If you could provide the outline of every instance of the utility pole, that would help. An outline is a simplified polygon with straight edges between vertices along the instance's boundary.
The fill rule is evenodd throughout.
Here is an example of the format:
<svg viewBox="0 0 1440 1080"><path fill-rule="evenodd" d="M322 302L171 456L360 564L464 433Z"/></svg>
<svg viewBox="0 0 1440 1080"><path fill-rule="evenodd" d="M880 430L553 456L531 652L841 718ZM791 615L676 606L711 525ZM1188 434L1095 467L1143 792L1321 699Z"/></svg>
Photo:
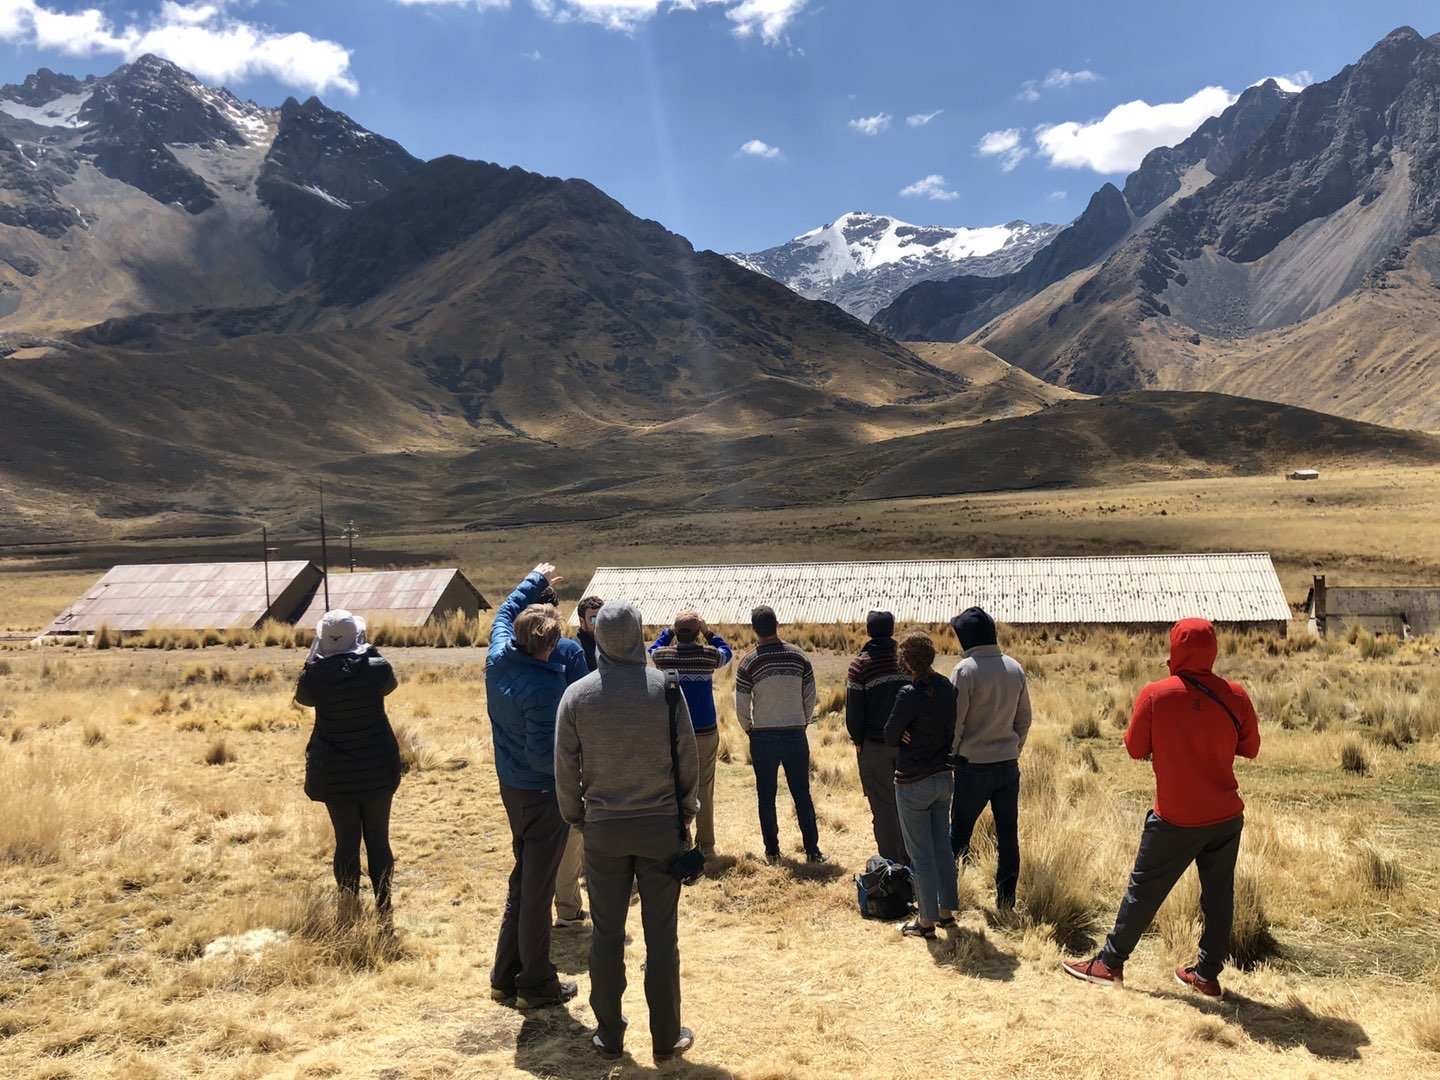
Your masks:
<svg viewBox="0 0 1440 1080"><path fill-rule="evenodd" d="M346 538L348 545L348 561L349 571L352 575L355 571L354 540L361 537L353 519L348 519L342 535Z"/></svg>
<svg viewBox="0 0 1440 1080"><path fill-rule="evenodd" d="M330 597L328 589L328 542L327 538L323 480L319 485L320 513L320 523L322 550L322 578L326 611L330 611Z"/></svg>
<svg viewBox="0 0 1440 1080"><path fill-rule="evenodd" d="M266 597L266 613L268 617L273 602L272 600L269 570L269 556L275 549L270 547L268 543L268 525L262 524L262 558L264 565L264 574Z"/></svg>

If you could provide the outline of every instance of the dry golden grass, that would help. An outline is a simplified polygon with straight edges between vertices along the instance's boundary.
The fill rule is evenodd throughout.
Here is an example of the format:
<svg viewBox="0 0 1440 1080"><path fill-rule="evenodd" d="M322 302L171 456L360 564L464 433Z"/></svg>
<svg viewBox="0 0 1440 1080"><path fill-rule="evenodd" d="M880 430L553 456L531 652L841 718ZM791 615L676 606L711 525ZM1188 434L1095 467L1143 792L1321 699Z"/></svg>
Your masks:
<svg viewBox="0 0 1440 1080"><path fill-rule="evenodd" d="M1235 948L1254 968L1225 973L1232 1000L1217 1006L1179 993L1168 973L1196 947L1194 882L1179 888L1129 966L1129 989L1114 994L1069 982L1055 969L1065 946L1090 946L1107 928L1130 865L1151 783L1148 767L1128 761L1112 718L1163 665L1163 641L1104 632L1014 636L1008 644L1032 673L1037 727L1023 762L1021 911L1013 923L997 918L990 900L994 835L982 818L960 931L931 948L856 917L850 875L874 847L841 715L844 652L816 655L825 713L811 735L822 842L838 866L819 874L795 862L772 868L761 862L746 742L734 721L731 672L719 679L723 757L717 788L721 870L684 895L681 920L687 1020L700 1036L693 1060L664 1073L704 1078L1051 1076L1058 1060L1098 1061L1111 1076L1424 1075L1436 1071L1440 939L1432 904L1440 873L1440 683L1435 642L1407 642L1380 656L1356 643L1226 635L1224 667L1251 685L1264 720L1262 760L1240 766L1248 809ZM128 650L9 653L0 692L0 1049L7 1077L593 1077L649 1075L637 924L627 1004L635 1057L610 1070L586 1055L585 933L556 933L555 956L583 988L570 1009L523 1017L488 1001L488 968L510 856L494 775L479 650L391 649L403 682L390 704L409 768L395 804L398 944L388 944L372 920L341 930L332 918L327 817L299 791L309 714L289 703L299 652L259 648L191 654ZM267 930L268 948L205 958L207 945ZM1363 742L1371 767L1364 777L1337 768L1342 745ZM1416 737L1397 746L1372 736L1400 713ZM782 841L793 852L799 840L782 794ZM1070 731L1076 718L1098 719L1098 734L1078 740ZM234 758L221 768L202 763L218 740ZM924 1051L875 1055L881 1045Z"/></svg>

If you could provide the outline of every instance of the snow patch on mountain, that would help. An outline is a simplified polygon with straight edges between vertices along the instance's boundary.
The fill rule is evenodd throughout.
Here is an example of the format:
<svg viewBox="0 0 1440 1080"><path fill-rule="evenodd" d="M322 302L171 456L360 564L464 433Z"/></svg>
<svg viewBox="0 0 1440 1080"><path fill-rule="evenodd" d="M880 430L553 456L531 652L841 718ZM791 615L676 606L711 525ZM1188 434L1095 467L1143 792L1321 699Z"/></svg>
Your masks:
<svg viewBox="0 0 1440 1080"><path fill-rule="evenodd" d="M828 300L866 321L902 291L917 282L966 274L998 275L1018 268L1057 233L1061 226L1013 221L1003 225L979 227L917 226L892 217L856 211L843 214L833 222L801 234L785 244L756 253L733 253L729 257L742 266L776 279L807 298Z"/></svg>
<svg viewBox="0 0 1440 1080"><path fill-rule="evenodd" d="M43 127L68 128L78 128L85 125L78 117L81 110L94 92L88 89L82 92L61 95L42 105L34 106L7 99L0 99L0 111L16 119L29 121Z"/></svg>

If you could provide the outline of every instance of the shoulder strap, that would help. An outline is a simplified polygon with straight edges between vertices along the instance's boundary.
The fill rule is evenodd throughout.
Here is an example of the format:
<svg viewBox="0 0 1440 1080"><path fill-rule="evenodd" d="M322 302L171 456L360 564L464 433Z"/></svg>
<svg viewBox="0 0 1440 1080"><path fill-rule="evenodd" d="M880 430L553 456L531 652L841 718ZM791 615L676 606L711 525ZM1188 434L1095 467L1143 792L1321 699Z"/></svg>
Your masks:
<svg viewBox="0 0 1440 1080"><path fill-rule="evenodd" d="M688 839L679 772L678 747L678 713L681 700L681 691L678 676L674 671L667 671L665 677L665 697L668 711L669 729L669 740L673 774L679 833L682 843Z"/></svg>
<svg viewBox="0 0 1440 1080"><path fill-rule="evenodd" d="M1241 722L1229 705L1214 691L1199 680L1184 673L1177 675L1187 687L1204 695L1221 708L1230 719L1236 731L1237 739L1243 735L1243 727Z"/></svg>

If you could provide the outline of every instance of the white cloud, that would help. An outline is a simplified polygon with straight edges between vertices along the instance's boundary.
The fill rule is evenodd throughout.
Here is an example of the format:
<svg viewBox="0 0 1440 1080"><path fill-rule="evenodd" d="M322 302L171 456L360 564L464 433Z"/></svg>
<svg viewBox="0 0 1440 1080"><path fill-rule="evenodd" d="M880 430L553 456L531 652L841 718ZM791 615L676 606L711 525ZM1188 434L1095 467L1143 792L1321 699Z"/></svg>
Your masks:
<svg viewBox="0 0 1440 1080"><path fill-rule="evenodd" d="M977 144L976 149L981 156L998 158L1003 172L1011 172L1031 153L1030 149L1022 145L1022 135L1020 129L1013 128L986 132Z"/></svg>
<svg viewBox="0 0 1440 1080"><path fill-rule="evenodd" d="M1051 202L1061 202L1068 199L1068 192L1064 190L1056 190L1050 192L1047 196L1047 200Z"/></svg>
<svg viewBox="0 0 1440 1080"><path fill-rule="evenodd" d="M905 197L924 198L936 201L953 201L959 198L959 192L947 188L945 177L940 174L931 174L901 189L900 196Z"/></svg>
<svg viewBox="0 0 1440 1080"><path fill-rule="evenodd" d="M1023 83L1017 98L1023 101L1032 102L1040 100L1043 91L1068 89L1075 85L1097 82L1102 78L1098 73L1085 69L1074 71L1056 68L1049 71L1044 78L1036 80L1028 80Z"/></svg>
<svg viewBox="0 0 1440 1080"><path fill-rule="evenodd" d="M782 156L779 148L766 143L759 139L752 139L742 144L737 153L741 155L769 159L774 159Z"/></svg>
<svg viewBox="0 0 1440 1080"><path fill-rule="evenodd" d="M926 126L943 113L944 109L938 109L932 112L912 114L907 116L905 121L908 127L921 127Z"/></svg>
<svg viewBox="0 0 1440 1080"><path fill-rule="evenodd" d="M1315 78L1312 72L1303 69L1286 75L1278 75L1269 77L1275 80L1281 89L1289 93L1298 93L1315 82ZM1268 80L1262 79L1253 85L1259 85Z"/></svg>
<svg viewBox="0 0 1440 1080"><path fill-rule="evenodd" d="M863 135L874 136L881 134L890 127L892 119L890 114L883 112L871 116L852 119L847 123L851 130Z"/></svg>
<svg viewBox="0 0 1440 1080"><path fill-rule="evenodd" d="M533 49L520 54L522 58L538 63L544 58L539 49Z"/></svg>
<svg viewBox="0 0 1440 1080"><path fill-rule="evenodd" d="M1040 153L1053 167L1088 168L1103 174L1127 173L1137 167L1145 154L1156 147L1172 145L1184 140L1205 120L1220 113L1237 99L1223 87L1209 85L1183 101L1153 105L1137 100L1116 106L1101 119L1084 123L1074 121L1036 127L1035 136Z"/></svg>
<svg viewBox="0 0 1440 1080"><path fill-rule="evenodd" d="M350 71L350 51L338 43L301 33L280 33L226 14L223 3L184 4L166 1L148 21L117 24L95 7L70 12L53 10L34 0L0 0L0 42L79 56L116 55L129 62L149 52L171 60L209 83L235 82L257 77L270 77L282 83L319 93L334 89L354 94L359 88Z"/></svg>
<svg viewBox="0 0 1440 1080"><path fill-rule="evenodd" d="M585 22L628 33L665 11L696 11L702 7L722 6L736 37L759 36L767 45L785 44L785 30L807 6L810 0L529 0L532 7L542 16L557 22ZM403 6L470 7L481 9L502 9L510 6L510 0L395 0Z"/></svg>

